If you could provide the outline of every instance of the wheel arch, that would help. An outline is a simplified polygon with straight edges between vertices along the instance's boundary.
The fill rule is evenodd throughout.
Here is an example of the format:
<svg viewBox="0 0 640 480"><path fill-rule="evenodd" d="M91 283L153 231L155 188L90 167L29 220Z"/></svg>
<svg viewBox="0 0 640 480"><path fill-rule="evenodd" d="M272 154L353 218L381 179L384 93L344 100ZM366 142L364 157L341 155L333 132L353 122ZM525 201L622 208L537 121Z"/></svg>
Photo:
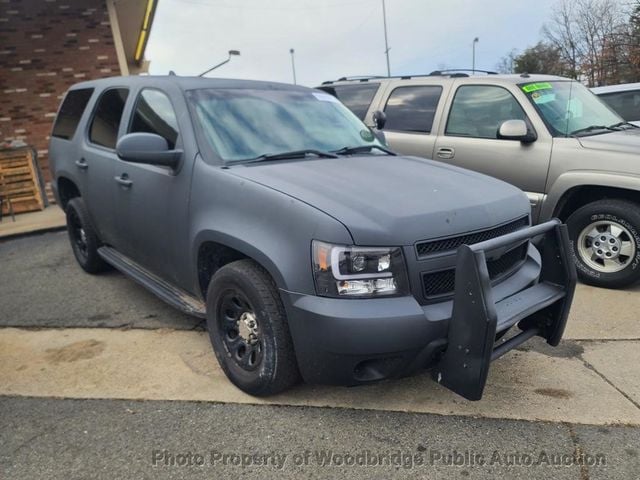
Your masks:
<svg viewBox="0 0 640 480"><path fill-rule="evenodd" d="M81 197L81 193L80 190L74 181L69 178L65 176L60 176L57 180L57 189L58 199L63 210L65 209L69 201L74 198Z"/></svg>
<svg viewBox="0 0 640 480"><path fill-rule="evenodd" d="M640 176L635 175L604 172L582 171L570 171L558 177L549 189L540 217L541 222L556 216L564 221L578 208L591 202L604 199L612 199L616 198L634 202L640 204Z"/></svg>
<svg viewBox="0 0 640 480"><path fill-rule="evenodd" d="M279 288L284 288L285 284L283 273L267 255L255 246L235 237L220 232L206 231L197 236L194 246L197 283L197 290L205 300L209 283L214 274L223 266L234 261L242 259L251 259L267 271Z"/></svg>

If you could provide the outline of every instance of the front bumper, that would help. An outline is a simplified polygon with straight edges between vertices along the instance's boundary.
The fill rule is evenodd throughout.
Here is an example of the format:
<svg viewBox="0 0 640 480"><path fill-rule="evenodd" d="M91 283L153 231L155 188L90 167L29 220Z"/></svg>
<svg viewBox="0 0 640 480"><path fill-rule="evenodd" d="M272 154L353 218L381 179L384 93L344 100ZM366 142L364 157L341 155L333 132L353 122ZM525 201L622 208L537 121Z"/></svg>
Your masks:
<svg viewBox="0 0 640 480"><path fill-rule="evenodd" d="M536 335L545 338L550 345L557 345L563 333L576 282L575 269L569 253L566 227L555 220L479 243L458 248L453 300L421 306L412 296L393 298L363 299L338 299L282 292L301 373L307 382L352 385L407 375L432 366L434 378L441 384L468 399L477 400L481 398L491 361ZM512 276L492 286L487 269L485 253L542 235L541 254L531 244L525 262ZM496 335L509 329L516 324L522 331L505 342L495 342Z"/></svg>

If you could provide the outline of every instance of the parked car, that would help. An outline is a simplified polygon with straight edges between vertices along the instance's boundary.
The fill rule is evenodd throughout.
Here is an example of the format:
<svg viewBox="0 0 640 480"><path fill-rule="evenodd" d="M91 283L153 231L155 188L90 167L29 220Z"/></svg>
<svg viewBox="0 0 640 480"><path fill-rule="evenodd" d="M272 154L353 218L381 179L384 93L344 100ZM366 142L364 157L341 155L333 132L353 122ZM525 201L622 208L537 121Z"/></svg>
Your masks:
<svg viewBox="0 0 640 480"><path fill-rule="evenodd" d="M375 112L383 112L386 117L384 132L390 148L403 154L421 156L484 173L516 185L527 193L531 203L533 223L544 222L555 216L566 222L579 276L585 282L601 287L616 288L631 285L640 279L640 129L628 123L605 105L580 83L559 77L539 75L470 75L460 72L436 72L425 76L389 78L362 78L325 82L319 88L338 97L373 128Z"/></svg>
<svg viewBox="0 0 640 480"><path fill-rule="evenodd" d="M536 334L556 346L563 332L576 282L565 227L555 220L531 228L527 197L515 187L477 173L417 158L398 156L384 148L365 125L331 95L307 88L264 82L194 78L130 76L79 83L66 94L54 125L49 148L57 200L66 211L71 248L82 269L95 274L111 264L169 303L190 314L206 318L211 342L222 369L236 386L253 395L266 395L285 390L301 377L310 382L353 385L395 377L432 367L437 381L471 400L481 398L490 362ZM542 256L529 239L544 234ZM495 341L512 329L519 333L502 343Z"/></svg>
<svg viewBox="0 0 640 480"><path fill-rule="evenodd" d="M640 83L630 83L617 85L591 88L592 92L599 96L603 100L625 120L640 126Z"/></svg>

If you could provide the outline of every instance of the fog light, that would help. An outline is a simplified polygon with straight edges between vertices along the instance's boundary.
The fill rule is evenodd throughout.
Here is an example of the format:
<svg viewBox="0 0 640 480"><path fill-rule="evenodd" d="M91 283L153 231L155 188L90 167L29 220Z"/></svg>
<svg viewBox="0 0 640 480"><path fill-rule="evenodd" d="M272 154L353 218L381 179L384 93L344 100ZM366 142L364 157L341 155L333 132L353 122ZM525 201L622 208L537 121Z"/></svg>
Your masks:
<svg viewBox="0 0 640 480"><path fill-rule="evenodd" d="M388 294L396 292L396 284L393 278L384 278L380 279L360 280L345 280L337 282L338 293L341 295L355 295L378 294Z"/></svg>

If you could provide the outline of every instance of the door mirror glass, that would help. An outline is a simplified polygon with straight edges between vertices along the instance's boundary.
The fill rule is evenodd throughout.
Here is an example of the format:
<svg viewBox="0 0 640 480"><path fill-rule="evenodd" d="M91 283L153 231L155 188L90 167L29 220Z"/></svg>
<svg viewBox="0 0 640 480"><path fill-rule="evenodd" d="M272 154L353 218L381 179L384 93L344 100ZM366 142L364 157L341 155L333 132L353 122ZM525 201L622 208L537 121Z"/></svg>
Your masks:
<svg viewBox="0 0 640 480"><path fill-rule="evenodd" d="M508 120L502 123L499 128L497 138L500 139L520 141L526 143L530 143L536 140L536 135L529 131L526 121L514 119L515 120Z"/></svg>
<svg viewBox="0 0 640 480"><path fill-rule="evenodd" d="M386 123L386 114L382 111L378 110L373 113L373 117L372 117L374 125L376 129L381 130L383 129Z"/></svg>
<svg viewBox="0 0 640 480"><path fill-rule="evenodd" d="M119 139L116 146L116 152L119 158L128 162L164 166L175 168L179 161L182 154L182 150L171 150L166 139L157 134L151 133L130 133Z"/></svg>

